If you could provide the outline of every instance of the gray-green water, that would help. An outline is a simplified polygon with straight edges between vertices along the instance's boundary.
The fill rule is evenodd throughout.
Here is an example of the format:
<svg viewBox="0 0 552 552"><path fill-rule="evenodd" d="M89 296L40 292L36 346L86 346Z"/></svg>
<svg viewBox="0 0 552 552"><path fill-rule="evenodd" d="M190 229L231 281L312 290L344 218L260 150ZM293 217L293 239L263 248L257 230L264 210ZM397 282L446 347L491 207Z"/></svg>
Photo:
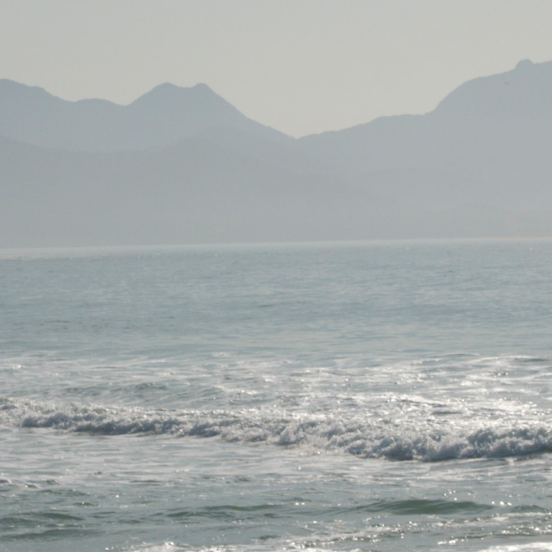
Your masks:
<svg viewBox="0 0 552 552"><path fill-rule="evenodd" d="M552 550L551 420L552 241L524 241L368 243L364 244L0 252L0 551L156 551L419 550Z"/></svg>

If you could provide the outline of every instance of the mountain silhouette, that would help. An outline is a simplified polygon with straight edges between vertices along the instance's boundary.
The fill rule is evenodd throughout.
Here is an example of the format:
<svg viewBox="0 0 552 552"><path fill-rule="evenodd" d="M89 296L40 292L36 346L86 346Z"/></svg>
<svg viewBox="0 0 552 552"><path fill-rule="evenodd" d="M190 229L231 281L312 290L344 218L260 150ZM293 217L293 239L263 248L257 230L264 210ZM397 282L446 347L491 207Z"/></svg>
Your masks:
<svg viewBox="0 0 552 552"><path fill-rule="evenodd" d="M464 201L510 208L538 209L552 202L550 179L552 175L552 158L549 153L552 140L552 62L534 64L525 59L513 70L502 74L474 79L460 86L450 94L431 112L425 115L407 115L382 118L344 130L305 137L300 140L304 152L332 164L337 172L370 188L372 192L425 205L449 207Z"/></svg>
<svg viewBox="0 0 552 552"><path fill-rule="evenodd" d="M471 80L450 93L430 114L384 117L352 128L295 139L249 119L204 84L186 89L163 83L125 107L103 100L63 101L40 89L0 79L0 247L165 244L219 242L240 242L532 236L552 235L552 74L552 62L535 64L525 60L510 72Z"/></svg>
<svg viewBox="0 0 552 552"><path fill-rule="evenodd" d="M275 141L287 139L284 134L249 119L204 84L199 84L191 88L183 88L167 83L156 87L127 106L121 106L105 100L83 100L72 102L59 99L40 88L30 87L7 80L0 80L0 134L8 138L49 149L61 149L73 151L117 151L166 147L202 131L220 126L226 126L269 137Z"/></svg>

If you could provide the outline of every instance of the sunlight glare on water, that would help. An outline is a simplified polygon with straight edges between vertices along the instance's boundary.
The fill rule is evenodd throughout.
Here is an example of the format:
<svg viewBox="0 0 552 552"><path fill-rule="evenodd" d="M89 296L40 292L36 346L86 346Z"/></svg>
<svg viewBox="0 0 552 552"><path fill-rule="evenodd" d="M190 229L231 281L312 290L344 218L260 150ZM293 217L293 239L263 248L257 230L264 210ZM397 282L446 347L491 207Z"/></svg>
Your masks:
<svg viewBox="0 0 552 552"><path fill-rule="evenodd" d="M447 548L488 552L542 550L552 545L552 510L549 453L552 449L550 352L552 284L548 276L552 258L552 241L429 242L124 249L109 250L5 251L0 256L0 482L2 551L153 551L436 550Z"/></svg>

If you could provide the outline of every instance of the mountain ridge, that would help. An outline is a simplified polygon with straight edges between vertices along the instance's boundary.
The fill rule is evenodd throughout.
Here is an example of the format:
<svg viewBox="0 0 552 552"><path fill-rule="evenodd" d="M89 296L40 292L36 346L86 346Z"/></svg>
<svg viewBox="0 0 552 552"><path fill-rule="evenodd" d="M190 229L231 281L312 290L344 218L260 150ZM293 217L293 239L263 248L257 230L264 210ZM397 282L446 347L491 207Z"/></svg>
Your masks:
<svg viewBox="0 0 552 552"><path fill-rule="evenodd" d="M552 194L548 183L552 173L549 150L552 145L552 62L537 64L524 62L516 69L500 74L474 79L458 87L443 99L434 110L423 115L405 115L381 118L341 131L308 136L298 140L304 152L329 162L353 180L370 186L378 194L384 185L367 176L375 171L393 174L427 170L428 183L432 181L431 173L449 174L448 178L433 183L434 187L440 184L443 190L458 180L457 175L464 175L465 187L480 202L494 204L509 208L522 204L529 208L536 207L544 201L552 201ZM408 178L402 178L402 183L389 197L397 197L410 194ZM419 201L432 200L420 190Z"/></svg>
<svg viewBox="0 0 552 552"><path fill-rule="evenodd" d="M39 87L30 87L5 79L0 79L0 134L13 139L50 149L65 149L71 151L117 151L166 147L205 129L226 124L277 140L293 140L282 133L260 124L247 117L205 84L201 83L187 89L167 83L155 87L127 105L119 105L107 100L85 99L72 102L56 97Z"/></svg>
<svg viewBox="0 0 552 552"><path fill-rule="evenodd" d="M165 82L126 106L95 99L66 102L37 87L31 89L8 80L0 82L0 247L71 245L125 245L183 243L486 237L552 235L552 62L537 64L522 62L512 71L471 80L453 91L429 114L383 117L350 128L294 139L249 119L204 84L186 89ZM41 99L35 107L23 109L29 99ZM42 113L43 120L25 119L34 112Z"/></svg>

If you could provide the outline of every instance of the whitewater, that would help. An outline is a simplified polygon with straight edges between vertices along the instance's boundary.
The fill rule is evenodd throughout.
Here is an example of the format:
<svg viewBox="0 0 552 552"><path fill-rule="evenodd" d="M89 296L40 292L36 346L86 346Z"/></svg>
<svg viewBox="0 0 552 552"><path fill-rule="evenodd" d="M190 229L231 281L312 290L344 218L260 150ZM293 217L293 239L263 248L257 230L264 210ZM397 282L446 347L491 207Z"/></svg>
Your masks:
<svg viewBox="0 0 552 552"><path fill-rule="evenodd" d="M0 250L0 551L71 551L202 552L459 550L501 552L552 550L552 374L551 370L552 240L422 241L236 246Z"/></svg>

